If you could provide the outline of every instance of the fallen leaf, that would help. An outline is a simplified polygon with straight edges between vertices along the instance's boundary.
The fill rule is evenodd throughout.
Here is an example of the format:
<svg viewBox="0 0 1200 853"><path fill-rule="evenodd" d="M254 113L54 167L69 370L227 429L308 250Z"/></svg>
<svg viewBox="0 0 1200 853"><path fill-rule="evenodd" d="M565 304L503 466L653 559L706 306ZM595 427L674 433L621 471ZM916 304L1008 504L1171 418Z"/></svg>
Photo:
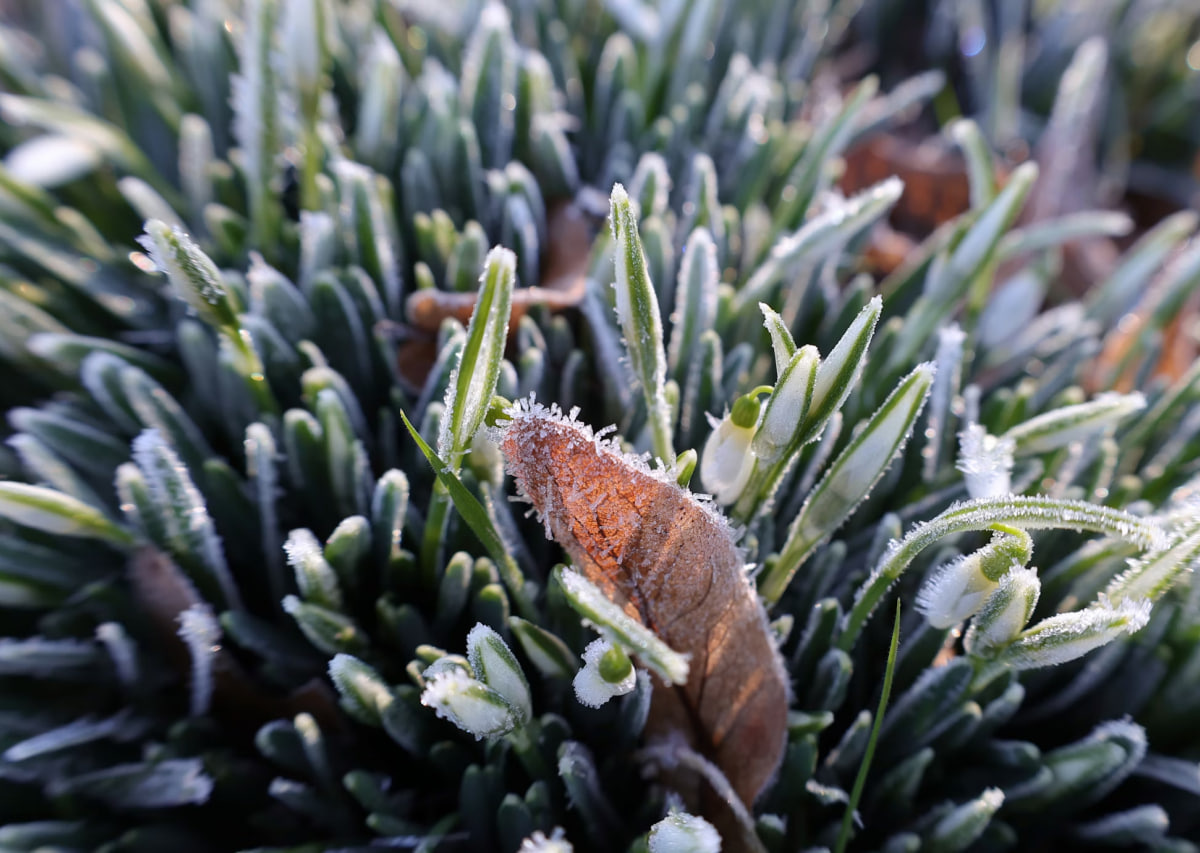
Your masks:
<svg viewBox="0 0 1200 853"><path fill-rule="evenodd" d="M558 542L590 581L675 650L690 656L688 683L674 688L656 679L647 731L651 737L683 736L690 747L716 764L748 807L776 773L785 746L788 697L786 673L767 624L764 609L747 576L729 524L712 505L701 502L675 483L669 471L650 469L643 459L629 455L573 417L531 401L521 401L509 411L510 421L501 427L499 443L520 493L532 503L549 536Z"/></svg>

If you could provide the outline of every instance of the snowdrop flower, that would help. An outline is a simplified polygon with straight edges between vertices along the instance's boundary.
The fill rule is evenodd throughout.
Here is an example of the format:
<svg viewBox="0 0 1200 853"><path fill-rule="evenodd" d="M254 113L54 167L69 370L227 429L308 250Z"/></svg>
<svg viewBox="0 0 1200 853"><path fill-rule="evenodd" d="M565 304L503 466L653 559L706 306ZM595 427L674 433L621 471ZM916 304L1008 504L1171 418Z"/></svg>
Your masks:
<svg viewBox="0 0 1200 853"><path fill-rule="evenodd" d="M714 826L702 818L682 812L672 811L668 816L654 825L649 833L648 842L651 853L718 853L721 849L721 838Z"/></svg>
<svg viewBox="0 0 1200 853"><path fill-rule="evenodd" d="M728 505L735 503L751 477L756 459L751 447L756 431L761 407L756 390L735 401L732 412L716 423L704 447L701 459L701 477L704 487L720 505Z"/></svg>
<svg viewBox="0 0 1200 853"><path fill-rule="evenodd" d="M566 838L564 832L561 827L556 827L548 838L542 831L536 831L530 836L524 839L517 853L572 853L574 848Z"/></svg>
<svg viewBox="0 0 1200 853"><path fill-rule="evenodd" d="M1040 582L1035 569L1022 567L1015 567L1002 577L998 585L975 617L964 639L964 646L969 653L976 655L989 656L1016 638L1028 622L1037 603L1040 593Z"/></svg>
<svg viewBox="0 0 1200 853"><path fill-rule="evenodd" d="M917 607L932 627L940 629L952 627L975 614L998 585L983 574L978 560L974 554L958 557L944 564L934 571L918 593Z"/></svg>
<svg viewBox="0 0 1200 853"><path fill-rule="evenodd" d="M601 638L589 643L583 654L585 665L575 676L573 683L578 701L589 707L598 708L613 697L631 692L636 685L636 675L633 665L623 650L606 639Z"/></svg>

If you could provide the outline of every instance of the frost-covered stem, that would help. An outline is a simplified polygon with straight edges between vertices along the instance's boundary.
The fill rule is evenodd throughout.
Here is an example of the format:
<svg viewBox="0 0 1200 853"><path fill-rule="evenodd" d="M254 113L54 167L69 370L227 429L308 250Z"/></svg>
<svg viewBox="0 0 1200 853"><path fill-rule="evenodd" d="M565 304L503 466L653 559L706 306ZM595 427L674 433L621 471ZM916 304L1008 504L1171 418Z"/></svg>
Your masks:
<svg viewBox="0 0 1200 853"><path fill-rule="evenodd" d="M1005 525L1025 530L1064 528L1092 531L1127 540L1145 549L1156 549L1164 543L1164 533L1157 525L1119 510L1078 501L1059 500L1045 497L1009 496L977 500L949 509L933 520L918 525L902 540L891 545L859 592L852 608L845 618L837 646L844 651L852 649L862 628L886 592L923 549L948 536L973 531L996 529L995 525Z"/></svg>

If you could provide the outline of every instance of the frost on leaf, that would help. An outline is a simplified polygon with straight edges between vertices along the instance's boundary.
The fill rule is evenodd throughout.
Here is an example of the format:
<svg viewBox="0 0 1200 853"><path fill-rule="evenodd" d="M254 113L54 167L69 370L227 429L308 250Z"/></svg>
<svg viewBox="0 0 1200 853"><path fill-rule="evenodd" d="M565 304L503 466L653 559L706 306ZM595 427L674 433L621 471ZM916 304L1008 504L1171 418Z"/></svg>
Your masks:
<svg viewBox="0 0 1200 853"><path fill-rule="evenodd" d="M648 731L653 736L681 735L719 766L743 802L750 804L775 772L783 752L787 710L786 677L760 603L743 570L743 559L725 519L673 482L668 472L654 470L556 409L524 401L509 410L510 421L498 431L501 448L522 495L530 501L552 537L564 547L581 573L630 616L652 630L671 648L690 656L689 675L682 688L669 688L656 678Z"/></svg>

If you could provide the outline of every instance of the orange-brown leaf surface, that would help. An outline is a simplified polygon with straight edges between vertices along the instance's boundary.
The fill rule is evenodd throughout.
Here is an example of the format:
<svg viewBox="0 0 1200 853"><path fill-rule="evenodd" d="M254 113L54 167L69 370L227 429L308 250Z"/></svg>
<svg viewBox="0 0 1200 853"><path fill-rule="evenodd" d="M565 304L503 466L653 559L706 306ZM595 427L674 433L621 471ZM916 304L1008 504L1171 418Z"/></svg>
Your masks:
<svg viewBox="0 0 1200 853"><path fill-rule="evenodd" d="M677 651L691 656L688 683L674 688L656 679L648 728L651 737L682 734L693 748L721 768L739 797L748 807L775 773L785 746L788 694L786 676L760 602L743 569L743 560L728 524L716 510L673 482L667 472L650 470L644 462L594 434L590 428L536 403L521 403L510 412L511 420L501 433L502 452L522 494L530 500L550 535L567 551L580 571L595 585Z"/></svg>

